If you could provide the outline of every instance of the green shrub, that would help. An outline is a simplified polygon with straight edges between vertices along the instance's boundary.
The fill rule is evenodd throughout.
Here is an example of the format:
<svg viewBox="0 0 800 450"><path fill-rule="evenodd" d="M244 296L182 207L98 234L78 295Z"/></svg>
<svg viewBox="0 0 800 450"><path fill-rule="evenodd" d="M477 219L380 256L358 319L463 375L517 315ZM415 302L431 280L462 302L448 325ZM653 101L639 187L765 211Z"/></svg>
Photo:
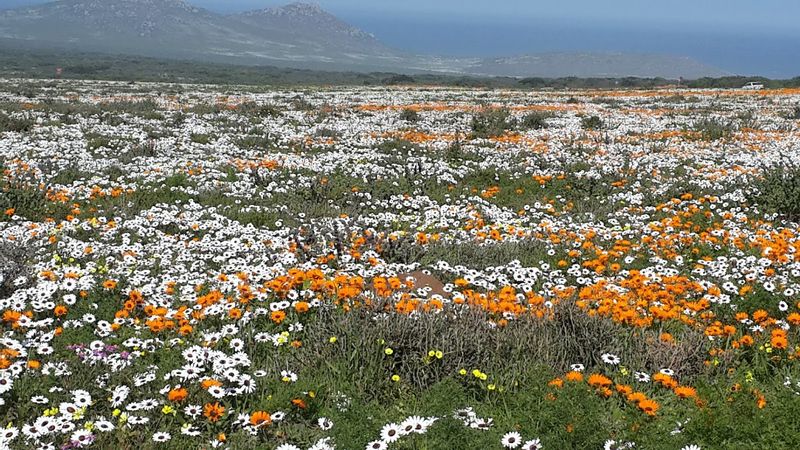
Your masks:
<svg viewBox="0 0 800 450"><path fill-rule="evenodd" d="M783 154L780 163L771 167L762 167L762 177L754 185L750 195L750 200L763 208L768 212L778 214L786 219L795 221L800 220L800 164Z"/></svg>
<svg viewBox="0 0 800 450"><path fill-rule="evenodd" d="M106 136L96 135L90 135L85 137L87 138L86 145L88 150L91 151L98 149L102 147L111 148L111 138Z"/></svg>
<svg viewBox="0 0 800 450"><path fill-rule="evenodd" d="M516 123L511 117L510 112L504 108L499 109L493 109L481 112L472 116L471 127L473 137L480 138L485 138L494 137L502 135L506 132L516 128Z"/></svg>
<svg viewBox="0 0 800 450"><path fill-rule="evenodd" d="M241 148L245 149L264 148L272 148L275 144L274 140L267 136L263 135L248 135L234 140L234 143Z"/></svg>
<svg viewBox="0 0 800 450"><path fill-rule="evenodd" d="M547 120L552 117L552 114L544 112L531 112L523 117L519 126L524 129L535 129L533 130L543 129L548 127Z"/></svg>
<svg viewBox="0 0 800 450"><path fill-rule="evenodd" d="M336 130L335 130L328 128L320 128L315 132L315 136L320 137L331 138L335 138L333 139L340 137L341 133Z"/></svg>
<svg viewBox="0 0 800 450"><path fill-rule="evenodd" d="M210 138L208 134L196 134L194 133L190 135L190 137L191 141L195 143L202 144L207 144L210 142Z"/></svg>
<svg viewBox="0 0 800 450"><path fill-rule="evenodd" d="M23 288L29 287L33 280L29 277L34 273L29 265L29 262L34 252L32 248L27 248L9 241L0 242L0 298L7 298L17 290ZM19 280L24 280L24 282L18 281Z"/></svg>
<svg viewBox="0 0 800 450"><path fill-rule="evenodd" d="M147 141L136 144L131 147L124 153L119 156L119 160L124 163L128 163L132 162L134 158L141 157L155 157L157 154L156 144L154 140L147 140Z"/></svg>
<svg viewBox="0 0 800 450"><path fill-rule="evenodd" d="M581 127L586 130L598 130L603 128L604 124L603 120L599 117L595 115L591 116L585 117L581 120Z"/></svg>
<svg viewBox="0 0 800 450"><path fill-rule="evenodd" d="M35 123L33 119L25 117L26 118L17 118L6 115L0 113L0 132L10 131L11 132L25 132L30 131L33 127Z"/></svg>
<svg viewBox="0 0 800 450"><path fill-rule="evenodd" d="M420 119L418 112L410 108L404 108L400 113L399 118L404 121L408 122L412 122L414 123L419 121Z"/></svg>
<svg viewBox="0 0 800 450"><path fill-rule="evenodd" d="M732 122L724 121L722 119L706 118L696 122L690 130L698 133L698 139L708 141L712 141L729 138L737 131L738 127Z"/></svg>
<svg viewBox="0 0 800 450"><path fill-rule="evenodd" d="M264 104L260 105L253 101L249 101L241 104L237 107L237 111L244 115L264 118L265 117L275 117L280 116L282 112L280 108L272 104Z"/></svg>

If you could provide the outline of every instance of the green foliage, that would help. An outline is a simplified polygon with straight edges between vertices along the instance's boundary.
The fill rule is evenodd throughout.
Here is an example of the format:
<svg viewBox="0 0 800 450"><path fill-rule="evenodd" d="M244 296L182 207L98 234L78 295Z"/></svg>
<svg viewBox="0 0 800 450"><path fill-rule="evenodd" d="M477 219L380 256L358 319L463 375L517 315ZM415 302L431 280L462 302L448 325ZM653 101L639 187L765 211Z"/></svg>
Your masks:
<svg viewBox="0 0 800 450"><path fill-rule="evenodd" d="M718 88L738 89L750 82L762 83L767 88L774 88L795 87L800 86L800 77L796 77L792 79L784 80L772 80L762 77L726 76L728 77L710 78L706 77L695 80L688 81L686 84L687 87L693 89Z"/></svg>
<svg viewBox="0 0 800 450"><path fill-rule="evenodd" d="M796 221L800 219L800 164L786 155L782 155L780 164L770 167L762 167L762 175L755 183L750 191L750 200L771 213L776 213L785 218Z"/></svg>
<svg viewBox="0 0 800 450"><path fill-rule="evenodd" d="M157 156L156 144L154 140L146 140L148 141L138 143L132 146L119 156L120 163L130 163L136 158L148 158Z"/></svg>
<svg viewBox="0 0 800 450"><path fill-rule="evenodd" d="M192 133L190 136L190 140L195 143L202 144L208 144L210 141L210 136L207 134L202 134Z"/></svg>
<svg viewBox="0 0 800 450"><path fill-rule="evenodd" d="M235 144L241 148L246 149L251 149L258 148L267 149L272 148L275 144L274 140L268 136L262 135L254 135L251 134L235 139Z"/></svg>
<svg viewBox="0 0 800 450"><path fill-rule="evenodd" d="M0 183L0 205L12 205L15 210L15 214L33 221L41 221L47 218L64 219L68 213L69 209L67 204L48 201L44 190L33 180L15 180L10 182L6 181ZM6 220L9 216L3 215L0 220Z"/></svg>
<svg viewBox="0 0 800 450"><path fill-rule="evenodd" d="M74 181L82 179L90 178L92 174L82 171L77 166L72 165L59 171L49 180L49 184L66 185L72 184Z"/></svg>
<svg viewBox="0 0 800 450"><path fill-rule="evenodd" d="M593 115L585 117L581 120L581 127L586 130L601 130L604 126L604 122L599 116Z"/></svg>
<svg viewBox="0 0 800 450"><path fill-rule="evenodd" d="M320 128L315 132L315 136L320 137L331 138L335 138L333 139L340 137L341 133L339 131L328 128L322 127L324 128Z"/></svg>
<svg viewBox="0 0 800 450"><path fill-rule="evenodd" d="M237 108L237 112L238 112L244 115L253 116L262 118L269 117L276 117L280 116L282 112L280 108L272 104L259 104L252 101L241 103Z"/></svg>
<svg viewBox="0 0 800 450"><path fill-rule="evenodd" d="M408 75L402 74L396 74L391 76L390 76L381 80L382 84L387 85L399 85L412 84L416 82L414 78Z"/></svg>
<svg viewBox="0 0 800 450"><path fill-rule="evenodd" d="M419 121L420 119L419 113L415 110L410 108L404 108L399 115L399 119L408 122L415 123Z"/></svg>
<svg viewBox="0 0 800 450"><path fill-rule="evenodd" d="M490 109L474 114L471 121L471 128L473 137L478 138L487 138L500 136L507 132L516 128L516 122L511 116L509 110L502 108L497 109Z"/></svg>
<svg viewBox="0 0 800 450"><path fill-rule="evenodd" d="M14 117L0 113L0 133L8 131L11 132L26 132L31 130L35 123L33 119L27 117L23 118Z"/></svg>
<svg viewBox="0 0 800 450"><path fill-rule="evenodd" d="M738 129L737 125L732 121L726 121L716 118L705 118L696 122L689 130L698 133L699 139L707 141L713 141L730 138Z"/></svg>
<svg viewBox="0 0 800 450"><path fill-rule="evenodd" d="M543 112L532 112L525 115L520 122L520 128L529 130L532 129L536 130L543 129L548 127L547 120L548 119L553 117L553 115L549 113Z"/></svg>
<svg viewBox="0 0 800 450"><path fill-rule="evenodd" d="M32 274L32 270L29 266L29 261L32 257L30 250L21 245L16 244L10 241L5 241L0 243L0 298L9 298L16 290L27 287L31 284L29 278ZM21 283L15 282L20 278L24 281Z"/></svg>

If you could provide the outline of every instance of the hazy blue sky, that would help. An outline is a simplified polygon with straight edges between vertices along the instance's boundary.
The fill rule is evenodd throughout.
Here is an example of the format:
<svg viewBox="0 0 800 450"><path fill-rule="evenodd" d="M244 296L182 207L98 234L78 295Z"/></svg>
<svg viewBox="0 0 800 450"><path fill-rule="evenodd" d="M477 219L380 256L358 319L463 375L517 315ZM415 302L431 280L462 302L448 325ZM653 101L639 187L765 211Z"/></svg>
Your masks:
<svg viewBox="0 0 800 450"><path fill-rule="evenodd" d="M519 0L319 0L320 5L340 18L374 34L388 45L413 52L466 56L499 56L550 51L630 51L687 55L734 73L774 76L798 76L800 70L800 0L672 0L657 2L646 0L561 0L553 1ZM233 12L286 4L289 0L188 0L193 4L220 12ZM0 0L0 8L47 2L43 0Z"/></svg>

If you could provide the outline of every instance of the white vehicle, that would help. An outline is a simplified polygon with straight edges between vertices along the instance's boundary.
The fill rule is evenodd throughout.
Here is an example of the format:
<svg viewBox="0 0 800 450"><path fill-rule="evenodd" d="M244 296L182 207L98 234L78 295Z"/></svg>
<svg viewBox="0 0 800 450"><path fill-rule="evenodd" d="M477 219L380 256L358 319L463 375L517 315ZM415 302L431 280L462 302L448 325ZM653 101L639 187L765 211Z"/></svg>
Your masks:
<svg viewBox="0 0 800 450"><path fill-rule="evenodd" d="M764 85L762 83L754 82L749 82L743 86L742 89L747 90L760 90L764 89Z"/></svg>

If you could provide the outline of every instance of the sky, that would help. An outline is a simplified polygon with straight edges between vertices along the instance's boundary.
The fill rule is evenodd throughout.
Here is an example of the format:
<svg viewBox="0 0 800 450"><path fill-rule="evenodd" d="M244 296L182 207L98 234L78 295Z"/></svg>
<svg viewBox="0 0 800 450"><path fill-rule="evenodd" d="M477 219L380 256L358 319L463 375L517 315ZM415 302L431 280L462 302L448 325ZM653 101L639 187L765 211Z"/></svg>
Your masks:
<svg viewBox="0 0 800 450"><path fill-rule="evenodd" d="M686 55L735 74L787 77L800 76L800 0L672 0L656 2L649 0L561 0L544 2L536 0L318 0L322 7L347 22L372 33L387 45L410 52L454 56L506 56L549 51L618 51ZM219 12L236 12L285 4L291 0L187 0L192 4ZM47 0L0 0L0 8L42 3Z"/></svg>

